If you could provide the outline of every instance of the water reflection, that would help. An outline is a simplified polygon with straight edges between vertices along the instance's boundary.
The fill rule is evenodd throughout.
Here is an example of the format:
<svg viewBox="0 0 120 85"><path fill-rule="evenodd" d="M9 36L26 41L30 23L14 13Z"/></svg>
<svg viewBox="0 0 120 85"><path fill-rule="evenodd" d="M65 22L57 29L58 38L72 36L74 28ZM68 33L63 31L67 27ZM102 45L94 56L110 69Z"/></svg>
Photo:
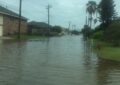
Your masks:
<svg viewBox="0 0 120 85"><path fill-rule="evenodd" d="M1 41L0 46L0 85L17 85L17 82L21 79L22 75L21 76L22 72L22 57L19 57L24 55L25 57L24 53L25 47L26 42L16 42L18 43L11 41Z"/></svg>
<svg viewBox="0 0 120 85"><path fill-rule="evenodd" d="M90 40L85 39L85 41L83 38L84 51L84 64L86 68L86 70L88 70L92 68L93 66L96 67L98 59L96 54L93 50L93 42L94 41Z"/></svg>
<svg viewBox="0 0 120 85"><path fill-rule="evenodd" d="M83 45L84 43L84 58L86 62L85 61L85 65L92 65L91 64L91 53L92 55L91 51L92 53L91 45L91 41L89 40L84 40ZM89 67L91 66L87 66Z"/></svg>
<svg viewBox="0 0 120 85"><path fill-rule="evenodd" d="M0 85L119 85L120 83L120 64L119 62L115 62L102 59L99 59L93 49L92 50L93 44L91 40L83 40L82 36L65 36L63 37L58 37L48 38L40 40L34 40L17 42L15 41L0 41Z"/></svg>
<svg viewBox="0 0 120 85"><path fill-rule="evenodd" d="M92 40L85 40L87 39L83 40L84 48L84 64L85 66L87 71L89 72L91 69L93 73L94 71L95 76L94 76L96 84L97 85L119 85L120 83L120 62L113 61L104 59L98 58L96 53L94 53L93 48L93 44Z"/></svg>
<svg viewBox="0 0 120 85"><path fill-rule="evenodd" d="M119 85L120 83L120 62L111 61L109 60L99 59L97 71L97 77L98 85Z"/></svg>

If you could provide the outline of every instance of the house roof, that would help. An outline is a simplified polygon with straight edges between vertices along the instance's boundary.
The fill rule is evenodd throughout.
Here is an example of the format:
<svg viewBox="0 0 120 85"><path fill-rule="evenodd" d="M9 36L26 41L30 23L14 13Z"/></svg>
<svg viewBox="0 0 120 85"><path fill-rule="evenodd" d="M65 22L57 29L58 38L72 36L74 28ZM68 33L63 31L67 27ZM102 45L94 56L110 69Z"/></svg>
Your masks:
<svg viewBox="0 0 120 85"><path fill-rule="evenodd" d="M32 26L36 28L37 29L42 28L46 28L47 29L48 28L48 24L44 22L40 22L32 21L30 22L28 22L28 26L32 27L30 26ZM52 27L50 24L49 27ZM33 29L34 29L34 28L33 27Z"/></svg>
<svg viewBox="0 0 120 85"><path fill-rule="evenodd" d="M19 14L16 13L4 7L0 6L0 14L7 15L12 17L19 18ZM22 16L23 21L24 20L26 20L28 19Z"/></svg>

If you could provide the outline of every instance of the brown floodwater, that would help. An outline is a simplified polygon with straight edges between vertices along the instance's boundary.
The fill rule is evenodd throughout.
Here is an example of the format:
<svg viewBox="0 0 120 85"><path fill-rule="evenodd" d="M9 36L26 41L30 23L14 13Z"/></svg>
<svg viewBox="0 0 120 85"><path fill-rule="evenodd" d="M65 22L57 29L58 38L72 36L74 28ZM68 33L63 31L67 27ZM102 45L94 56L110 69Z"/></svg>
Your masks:
<svg viewBox="0 0 120 85"><path fill-rule="evenodd" d="M25 41L17 42L10 41L0 40L0 85L120 85L120 62L111 61L98 58L97 54L95 52L94 53L92 48L93 44L91 41L87 41L82 38L82 36L65 36L61 37L54 37L47 39Z"/></svg>

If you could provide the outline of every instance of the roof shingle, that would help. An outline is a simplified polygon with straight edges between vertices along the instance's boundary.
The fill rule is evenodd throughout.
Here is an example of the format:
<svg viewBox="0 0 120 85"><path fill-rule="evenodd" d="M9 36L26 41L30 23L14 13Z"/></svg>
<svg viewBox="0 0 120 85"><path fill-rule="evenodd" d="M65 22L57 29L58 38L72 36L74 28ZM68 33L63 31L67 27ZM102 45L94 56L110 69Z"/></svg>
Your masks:
<svg viewBox="0 0 120 85"><path fill-rule="evenodd" d="M16 13L4 7L0 6L0 14L2 14L10 16L17 18L19 18L19 14ZM28 19L22 16L23 21L24 20L26 20Z"/></svg>

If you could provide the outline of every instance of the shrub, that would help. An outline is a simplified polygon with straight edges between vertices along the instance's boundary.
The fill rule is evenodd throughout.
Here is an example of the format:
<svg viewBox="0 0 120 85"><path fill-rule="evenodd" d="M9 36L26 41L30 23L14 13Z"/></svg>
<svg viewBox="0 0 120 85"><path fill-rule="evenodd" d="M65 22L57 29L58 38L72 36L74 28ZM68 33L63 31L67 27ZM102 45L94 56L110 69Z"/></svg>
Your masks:
<svg viewBox="0 0 120 85"><path fill-rule="evenodd" d="M120 23L116 22L115 22L111 24L107 29L105 33L106 39L106 40L111 42L116 46L120 45Z"/></svg>
<svg viewBox="0 0 120 85"><path fill-rule="evenodd" d="M51 30L52 32L61 33L63 31L62 27L58 26L54 26L54 28L53 26Z"/></svg>
<svg viewBox="0 0 120 85"><path fill-rule="evenodd" d="M95 39L102 40L103 40L103 31L97 31L99 32L95 32L92 37Z"/></svg>

